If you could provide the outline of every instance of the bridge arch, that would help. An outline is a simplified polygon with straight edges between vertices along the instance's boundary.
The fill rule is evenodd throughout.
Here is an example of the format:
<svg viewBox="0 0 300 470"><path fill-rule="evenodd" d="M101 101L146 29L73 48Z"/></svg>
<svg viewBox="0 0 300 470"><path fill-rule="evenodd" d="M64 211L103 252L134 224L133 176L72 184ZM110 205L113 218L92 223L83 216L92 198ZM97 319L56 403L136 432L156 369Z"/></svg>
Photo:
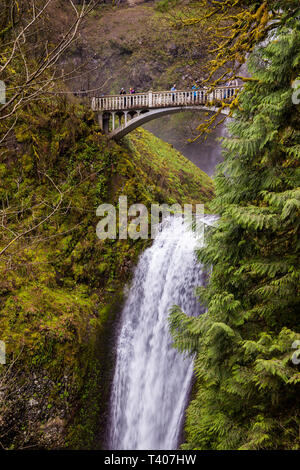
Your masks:
<svg viewBox="0 0 300 470"><path fill-rule="evenodd" d="M146 123L164 116L168 115L192 110L206 112L215 112L220 109L214 106L184 106L182 107L175 107L159 109L154 109L141 113L129 120L126 119L126 122L110 132L108 135L108 139L113 139L117 141L121 139L130 132ZM222 114L228 114L228 110L224 108L222 111Z"/></svg>

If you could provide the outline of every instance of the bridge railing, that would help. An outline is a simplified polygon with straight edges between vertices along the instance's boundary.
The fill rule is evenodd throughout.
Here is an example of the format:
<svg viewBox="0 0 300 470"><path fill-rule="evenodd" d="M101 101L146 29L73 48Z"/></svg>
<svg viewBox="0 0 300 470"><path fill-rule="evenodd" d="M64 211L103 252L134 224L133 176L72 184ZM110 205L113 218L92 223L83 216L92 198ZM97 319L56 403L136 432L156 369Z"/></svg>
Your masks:
<svg viewBox="0 0 300 470"><path fill-rule="evenodd" d="M197 90L162 91L156 92L151 91L144 93L140 93L121 95L110 95L92 98L92 109L95 111L117 111L135 109L144 109L177 106L194 105L198 105L205 104L209 102L220 102L224 100L232 99L236 92L240 90L241 86L223 86L225 87L220 87L210 92L208 88L204 88Z"/></svg>

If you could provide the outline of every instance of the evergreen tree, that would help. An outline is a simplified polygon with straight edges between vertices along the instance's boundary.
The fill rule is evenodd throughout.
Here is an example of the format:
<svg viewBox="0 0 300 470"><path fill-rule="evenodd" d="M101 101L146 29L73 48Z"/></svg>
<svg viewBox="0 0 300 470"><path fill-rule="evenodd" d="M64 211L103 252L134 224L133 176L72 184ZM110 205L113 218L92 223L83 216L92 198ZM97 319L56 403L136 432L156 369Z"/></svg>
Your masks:
<svg viewBox="0 0 300 470"><path fill-rule="evenodd" d="M199 297L207 308L207 312L198 318L189 318L177 308L173 309L170 319L171 330L176 348L196 354L195 367L197 392L188 409L187 416L185 449L299 449L300 409L299 383L300 379L299 366L292 361L292 343L300 339L299 316L300 299L299 292L300 265L299 260L300 158L300 107L292 96L295 91L292 87L293 82L300 78L300 32L299 21L291 16L288 22L267 44L261 45L251 55L249 65L253 80L248 82L240 96L235 118L228 126L230 135L224 142L224 161L218 168L214 209L220 217L216 225L206 235L207 246L199 252L199 260L212 271L207 288L199 288Z"/></svg>

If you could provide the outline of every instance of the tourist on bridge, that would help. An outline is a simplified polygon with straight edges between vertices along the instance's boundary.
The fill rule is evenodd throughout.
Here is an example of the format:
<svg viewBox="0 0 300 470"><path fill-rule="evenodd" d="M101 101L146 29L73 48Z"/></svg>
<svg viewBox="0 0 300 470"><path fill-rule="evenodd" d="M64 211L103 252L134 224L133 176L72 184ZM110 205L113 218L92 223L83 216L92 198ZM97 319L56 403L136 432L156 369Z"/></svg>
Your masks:
<svg viewBox="0 0 300 470"><path fill-rule="evenodd" d="M195 101L196 101L197 95L197 91L199 88L195 82L193 86L192 85L192 90L194 90L193 96L194 100Z"/></svg>
<svg viewBox="0 0 300 470"><path fill-rule="evenodd" d="M135 91L133 87L130 87L129 93L132 95L133 94L135 94ZM133 100L134 102L133 97L130 98L131 103L131 107L133 104Z"/></svg>
<svg viewBox="0 0 300 470"><path fill-rule="evenodd" d="M126 95L126 92L124 88L122 87L120 91L120 95ZM124 106L126 106L126 97L124 97Z"/></svg>
<svg viewBox="0 0 300 470"><path fill-rule="evenodd" d="M234 79L231 78L227 83L227 86L234 87L238 87L239 84L237 79L236 78ZM235 91L233 87L230 91L229 89L229 97L234 95Z"/></svg>
<svg viewBox="0 0 300 470"><path fill-rule="evenodd" d="M171 89L171 91L176 91L176 85L175 83ZM172 96L172 100L174 103L175 99L175 95L173 92Z"/></svg>
<svg viewBox="0 0 300 470"><path fill-rule="evenodd" d="M237 79L233 79L231 76L227 76L228 80L225 82L225 86L228 87L237 87L238 85L238 81ZM224 99L229 98L230 98L234 95L235 91L234 88L229 89L229 88L226 90L224 90Z"/></svg>

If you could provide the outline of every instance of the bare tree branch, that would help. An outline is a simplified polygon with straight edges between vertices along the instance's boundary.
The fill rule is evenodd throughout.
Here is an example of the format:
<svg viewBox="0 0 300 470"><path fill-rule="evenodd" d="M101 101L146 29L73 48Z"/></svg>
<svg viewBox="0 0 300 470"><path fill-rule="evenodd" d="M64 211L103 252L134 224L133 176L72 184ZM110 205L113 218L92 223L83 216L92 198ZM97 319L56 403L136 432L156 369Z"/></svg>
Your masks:
<svg viewBox="0 0 300 470"><path fill-rule="evenodd" d="M0 45L1 49L0 56L0 69L1 75L8 71L9 67L16 65L19 70L14 86L6 89L8 93L14 89L15 91L0 109L0 121L4 121L10 118L22 107L38 96L53 88L55 79L63 80L64 76L56 77L57 72L54 67L77 37L80 26L88 14L92 11L94 7L100 3L99 0L91 0L87 2L84 0L81 6L76 7L73 1L69 0L69 4L74 17L70 22L68 27L56 44L49 51L49 44L47 40L44 46L44 51L41 56L39 61L32 61L31 44L28 40L31 35L37 33L36 29L41 21L44 21L48 13L49 7L53 5L54 0L47 0L40 8L38 0L32 0L29 19L29 11L21 12L16 25L14 9L15 0L10 0L11 10L11 17L10 22L14 25L10 34L13 37L11 42ZM3 63L1 66L1 58L6 58ZM19 59L22 61L23 65L21 69ZM40 82L45 82L42 86Z"/></svg>
<svg viewBox="0 0 300 470"><path fill-rule="evenodd" d="M59 208L62 202L63 198L63 194L54 182L50 176L45 173L45 176L48 178L59 193L60 197L58 202L50 214L38 223L29 229L25 230L24 232L20 233L11 240L0 252L0 256L14 243L22 237L35 230L41 225L51 218L57 211Z"/></svg>

